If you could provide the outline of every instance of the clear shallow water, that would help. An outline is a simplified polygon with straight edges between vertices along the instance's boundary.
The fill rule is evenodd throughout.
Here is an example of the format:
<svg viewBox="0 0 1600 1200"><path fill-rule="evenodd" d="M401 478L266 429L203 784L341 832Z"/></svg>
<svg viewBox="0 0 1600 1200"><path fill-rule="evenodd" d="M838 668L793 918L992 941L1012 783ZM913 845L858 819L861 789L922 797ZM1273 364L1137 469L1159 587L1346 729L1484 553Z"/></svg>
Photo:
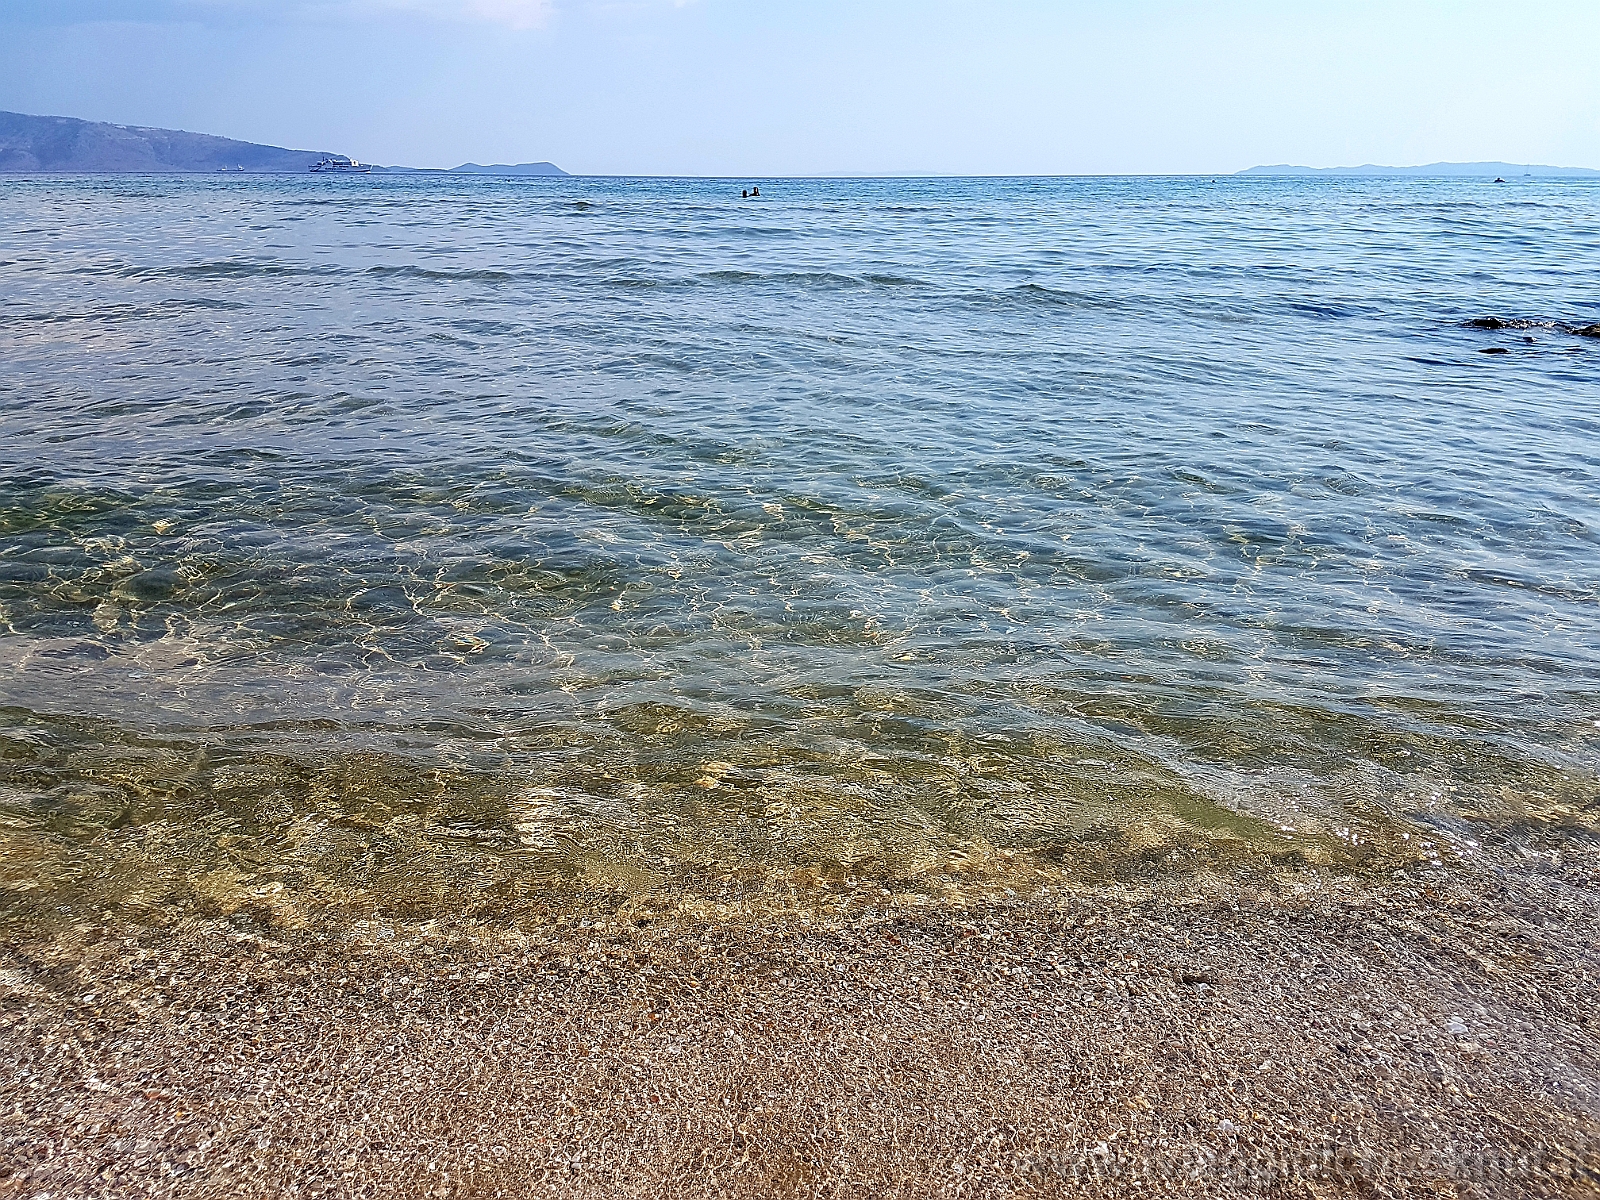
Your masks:
<svg viewBox="0 0 1600 1200"><path fill-rule="evenodd" d="M1464 329L1470 317L1600 321L1600 186L1574 182L1194 180L776 181L749 203L726 181L354 179L9 179L0 184L0 816L8 885L24 894L111 893L148 902L452 903L552 876L628 893L680 879L930 881L1070 869L1130 854L1176 865L1236 849L1348 863L1461 852L1524 819L1590 821L1600 730L1600 343L1550 327Z"/></svg>

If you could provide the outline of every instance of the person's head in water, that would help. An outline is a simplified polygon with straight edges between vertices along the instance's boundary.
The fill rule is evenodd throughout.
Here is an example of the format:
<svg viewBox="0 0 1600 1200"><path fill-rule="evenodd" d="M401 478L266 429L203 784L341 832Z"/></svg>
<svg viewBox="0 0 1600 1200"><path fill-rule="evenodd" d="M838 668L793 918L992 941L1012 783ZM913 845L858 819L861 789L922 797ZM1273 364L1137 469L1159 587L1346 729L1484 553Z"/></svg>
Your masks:
<svg viewBox="0 0 1600 1200"><path fill-rule="evenodd" d="M741 195L742 198L749 198L749 193L748 189L744 189L746 190L742 190Z"/></svg>
<svg viewBox="0 0 1600 1200"><path fill-rule="evenodd" d="M752 196L760 196L759 187L753 187L752 190Z"/></svg>

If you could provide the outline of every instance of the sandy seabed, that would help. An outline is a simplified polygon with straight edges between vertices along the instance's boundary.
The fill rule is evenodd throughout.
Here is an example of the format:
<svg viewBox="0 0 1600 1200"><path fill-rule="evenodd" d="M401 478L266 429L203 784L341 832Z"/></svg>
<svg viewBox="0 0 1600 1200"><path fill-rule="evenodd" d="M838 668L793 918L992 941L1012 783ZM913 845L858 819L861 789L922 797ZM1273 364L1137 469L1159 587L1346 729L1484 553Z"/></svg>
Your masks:
<svg viewBox="0 0 1600 1200"><path fill-rule="evenodd" d="M888 901L838 914L629 905L546 907L506 920L464 913L427 920L310 920L288 927L259 913L31 912L11 904L0 961L0 1197L443 1196L472 1197L1543 1196L1600 1196L1600 1036L1593 1010L1600 953L1595 881L1581 838L1521 852L1514 871L1490 861L1365 879L1305 869L1252 879L1195 876L1044 889L1036 895L902 907Z"/></svg>

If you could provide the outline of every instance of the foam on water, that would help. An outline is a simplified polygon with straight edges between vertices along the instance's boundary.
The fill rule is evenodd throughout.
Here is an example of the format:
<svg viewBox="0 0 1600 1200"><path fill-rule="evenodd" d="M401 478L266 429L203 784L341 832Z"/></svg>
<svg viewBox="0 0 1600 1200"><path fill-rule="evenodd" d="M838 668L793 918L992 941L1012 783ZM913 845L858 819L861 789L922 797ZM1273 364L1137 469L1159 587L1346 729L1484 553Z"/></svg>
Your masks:
<svg viewBox="0 0 1600 1200"><path fill-rule="evenodd" d="M716 181L371 178L10 179L0 214L0 795L6 883L21 894L396 904L452 904L539 878L627 892L687 879L785 884L867 878L902 888L1102 866L1131 856L1177 866L1243 854L1351 866L1455 852L1528 819L1593 823L1600 726L1600 343L1571 331L1600 317L1588 265L1600 260L1600 186L1572 181L1043 180L771 182L755 203Z"/></svg>

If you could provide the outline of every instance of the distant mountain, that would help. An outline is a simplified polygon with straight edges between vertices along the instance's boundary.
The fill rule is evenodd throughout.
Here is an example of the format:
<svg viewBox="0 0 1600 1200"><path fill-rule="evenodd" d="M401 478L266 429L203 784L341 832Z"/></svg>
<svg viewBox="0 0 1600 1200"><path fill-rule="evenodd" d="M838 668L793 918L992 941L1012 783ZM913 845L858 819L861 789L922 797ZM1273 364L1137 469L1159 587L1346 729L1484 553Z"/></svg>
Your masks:
<svg viewBox="0 0 1600 1200"><path fill-rule="evenodd" d="M447 173L519 176L565 176L569 174L550 162L539 162L510 165L499 164L485 166L473 163L463 164L452 169Z"/></svg>
<svg viewBox="0 0 1600 1200"><path fill-rule="evenodd" d="M302 173L326 157L344 157L327 151L294 150L175 130L118 125L71 118L0 112L0 173ZM566 172L548 162L526 164L483 166L468 163L447 172L400 167L372 168L380 172L566 176Z"/></svg>
<svg viewBox="0 0 1600 1200"><path fill-rule="evenodd" d="M1242 175L1297 176L1378 176L1427 178L1450 177L1580 177L1600 176L1600 169L1513 164L1501 162L1478 162L1474 163L1436 163L1422 166L1402 167L1367 165L1356 167L1315 168L1289 165L1258 166L1236 173Z"/></svg>
<svg viewBox="0 0 1600 1200"><path fill-rule="evenodd" d="M68 118L0 112L0 172L137 173L212 172L303 172L329 153L322 151L293 150L180 131L119 125Z"/></svg>

